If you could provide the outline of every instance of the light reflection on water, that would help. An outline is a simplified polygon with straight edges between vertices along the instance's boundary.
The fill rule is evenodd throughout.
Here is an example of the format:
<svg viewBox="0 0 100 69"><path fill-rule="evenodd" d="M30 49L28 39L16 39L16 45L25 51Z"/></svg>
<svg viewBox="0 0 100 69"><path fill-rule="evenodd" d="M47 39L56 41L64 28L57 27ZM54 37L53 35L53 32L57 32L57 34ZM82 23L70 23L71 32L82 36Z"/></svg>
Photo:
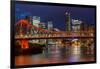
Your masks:
<svg viewBox="0 0 100 69"><path fill-rule="evenodd" d="M90 51L88 49L84 50L87 52L85 53L83 53L81 47L79 46L72 46L74 47L70 46L66 47L52 46L53 45L49 46L48 45L48 49L44 49L43 52L44 53L34 55L20 56L16 56L15 60L15 64L18 65L29 65L42 64L57 63L64 63L77 62L84 61L82 62L86 61L86 62L90 61L94 61L94 57L93 54L88 54L86 53ZM88 56L88 55L92 55L93 56ZM92 51L90 53L94 51L92 49Z"/></svg>

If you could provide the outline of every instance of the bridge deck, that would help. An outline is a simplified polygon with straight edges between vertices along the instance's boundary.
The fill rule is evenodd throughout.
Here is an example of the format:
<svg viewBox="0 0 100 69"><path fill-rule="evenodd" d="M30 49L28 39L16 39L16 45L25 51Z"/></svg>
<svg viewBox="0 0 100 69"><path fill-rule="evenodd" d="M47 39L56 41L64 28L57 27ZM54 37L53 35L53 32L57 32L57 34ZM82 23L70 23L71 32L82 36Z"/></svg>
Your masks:
<svg viewBox="0 0 100 69"><path fill-rule="evenodd" d="M58 39L71 38L95 38L93 37L30 37L28 38L15 38L15 40L25 40L23 39L27 40L38 39Z"/></svg>

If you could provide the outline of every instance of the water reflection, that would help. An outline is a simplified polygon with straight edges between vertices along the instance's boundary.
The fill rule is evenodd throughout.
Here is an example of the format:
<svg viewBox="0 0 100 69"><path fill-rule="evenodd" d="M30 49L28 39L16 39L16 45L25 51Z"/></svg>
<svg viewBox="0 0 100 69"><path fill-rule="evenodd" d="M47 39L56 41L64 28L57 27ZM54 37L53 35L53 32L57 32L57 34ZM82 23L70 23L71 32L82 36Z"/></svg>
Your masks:
<svg viewBox="0 0 100 69"><path fill-rule="evenodd" d="M39 54L29 55L25 55L27 56L23 55L17 56L15 58L15 64L18 65L30 65L41 64L45 64L60 63L64 63L79 62L83 62L94 61L94 45L90 46L76 46L78 45L74 46L67 46L69 45L65 46L60 46L56 44L50 45L49 43L49 45L44 48L43 47L43 52Z"/></svg>

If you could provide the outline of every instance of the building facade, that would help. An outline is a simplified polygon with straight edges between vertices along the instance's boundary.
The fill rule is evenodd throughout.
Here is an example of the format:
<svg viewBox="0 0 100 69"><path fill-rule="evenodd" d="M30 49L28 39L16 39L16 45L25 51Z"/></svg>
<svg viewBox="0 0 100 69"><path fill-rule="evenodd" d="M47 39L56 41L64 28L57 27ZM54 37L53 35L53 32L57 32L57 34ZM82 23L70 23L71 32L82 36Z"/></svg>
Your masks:
<svg viewBox="0 0 100 69"><path fill-rule="evenodd" d="M71 31L71 26L70 17L70 13L65 12L67 13L65 13L66 17L66 31Z"/></svg>
<svg viewBox="0 0 100 69"><path fill-rule="evenodd" d="M38 27L38 26L40 22L40 17L36 16L33 16L33 23L32 24Z"/></svg>
<svg viewBox="0 0 100 69"><path fill-rule="evenodd" d="M75 31L80 31L81 29L81 27L82 21L78 20L72 19L72 30Z"/></svg>
<svg viewBox="0 0 100 69"><path fill-rule="evenodd" d="M53 25L52 21L48 21L48 30L53 30Z"/></svg>

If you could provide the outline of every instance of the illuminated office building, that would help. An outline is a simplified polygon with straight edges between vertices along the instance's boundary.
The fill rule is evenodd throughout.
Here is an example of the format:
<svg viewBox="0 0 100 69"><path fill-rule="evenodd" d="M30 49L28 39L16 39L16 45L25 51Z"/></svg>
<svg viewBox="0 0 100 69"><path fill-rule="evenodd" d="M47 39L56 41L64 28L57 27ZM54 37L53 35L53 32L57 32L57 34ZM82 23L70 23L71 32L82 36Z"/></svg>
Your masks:
<svg viewBox="0 0 100 69"><path fill-rule="evenodd" d="M82 22L83 21L72 19L72 30L75 31L80 31Z"/></svg>
<svg viewBox="0 0 100 69"><path fill-rule="evenodd" d="M88 30L88 26L87 23L83 22L82 23L80 26L81 31L87 31Z"/></svg>
<svg viewBox="0 0 100 69"><path fill-rule="evenodd" d="M52 21L48 21L48 26L47 24L48 30L52 31L53 29L53 25ZM48 39L48 44L52 44L54 42L53 39Z"/></svg>
<svg viewBox="0 0 100 69"><path fill-rule="evenodd" d="M71 31L71 27L70 18L70 13L65 12L67 13L65 13L66 17L66 31Z"/></svg>
<svg viewBox="0 0 100 69"><path fill-rule="evenodd" d="M47 29L46 28L46 24L44 23L40 23L38 24L39 28Z"/></svg>
<svg viewBox="0 0 100 69"><path fill-rule="evenodd" d="M40 22L40 17L36 16L33 16L33 25L37 26L37 28Z"/></svg>
<svg viewBox="0 0 100 69"><path fill-rule="evenodd" d="M48 24L48 30L53 30L53 25L52 21L49 21Z"/></svg>

